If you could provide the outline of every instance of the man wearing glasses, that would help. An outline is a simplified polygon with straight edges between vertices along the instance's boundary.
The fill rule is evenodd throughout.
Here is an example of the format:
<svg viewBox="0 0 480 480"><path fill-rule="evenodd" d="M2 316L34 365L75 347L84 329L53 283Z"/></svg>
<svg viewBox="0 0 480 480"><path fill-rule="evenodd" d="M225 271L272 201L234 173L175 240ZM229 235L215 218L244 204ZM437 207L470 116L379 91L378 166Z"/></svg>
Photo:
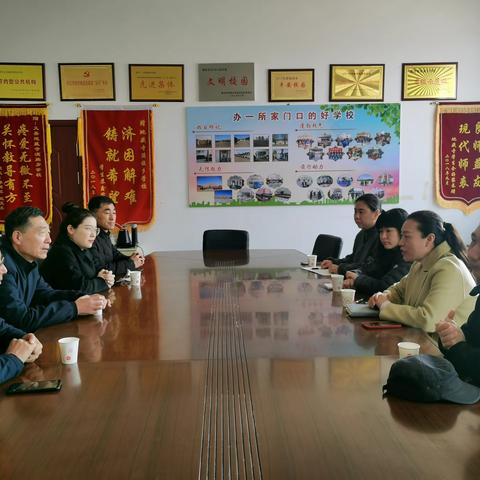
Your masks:
<svg viewBox="0 0 480 480"><path fill-rule="evenodd" d="M33 331L46 326L70 321L80 315L93 314L98 310L105 307L107 301L102 295L82 295L82 292L70 290L53 290L41 277L38 269L37 260L44 260L47 255L51 241L49 227L40 209L32 207L19 207L10 213L5 220L5 234L1 248L4 257L5 266L8 270L0 287L0 314L9 324L26 331Z"/></svg>

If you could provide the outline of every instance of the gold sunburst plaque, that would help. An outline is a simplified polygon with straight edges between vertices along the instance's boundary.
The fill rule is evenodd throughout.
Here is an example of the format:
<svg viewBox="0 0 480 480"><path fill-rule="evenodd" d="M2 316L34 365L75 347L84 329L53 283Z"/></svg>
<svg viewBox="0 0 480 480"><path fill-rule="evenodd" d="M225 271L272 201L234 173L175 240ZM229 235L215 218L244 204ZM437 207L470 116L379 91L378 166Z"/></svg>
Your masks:
<svg viewBox="0 0 480 480"><path fill-rule="evenodd" d="M423 64L416 63L412 64L402 64L402 100L417 100L456 99L457 95L457 71L458 63L431 63Z"/></svg>
<svg viewBox="0 0 480 480"><path fill-rule="evenodd" d="M384 65L372 65L330 65L330 101L383 101L384 79Z"/></svg>

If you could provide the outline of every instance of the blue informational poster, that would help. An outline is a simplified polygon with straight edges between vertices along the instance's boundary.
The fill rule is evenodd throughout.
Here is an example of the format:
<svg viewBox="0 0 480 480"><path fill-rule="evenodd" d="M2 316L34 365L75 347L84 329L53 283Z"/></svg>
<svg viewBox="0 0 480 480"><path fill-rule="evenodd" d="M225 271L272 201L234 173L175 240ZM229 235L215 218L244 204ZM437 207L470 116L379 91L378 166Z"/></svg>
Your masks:
<svg viewBox="0 0 480 480"><path fill-rule="evenodd" d="M190 207L267 206L345 204L351 203L363 193L374 193L385 203L399 203L400 104L370 104L284 105L217 107L187 107L189 202Z"/></svg>

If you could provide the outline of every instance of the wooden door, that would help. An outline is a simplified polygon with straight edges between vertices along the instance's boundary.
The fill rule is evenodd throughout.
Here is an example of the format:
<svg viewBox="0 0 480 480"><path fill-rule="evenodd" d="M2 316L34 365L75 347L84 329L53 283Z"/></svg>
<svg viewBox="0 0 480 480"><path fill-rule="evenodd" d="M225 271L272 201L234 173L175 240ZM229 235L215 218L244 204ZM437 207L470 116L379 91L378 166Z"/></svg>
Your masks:
<svg viewBox="0 0 480 480"><path fill-rule="evenodd" d="M59 226L62 220L63 216L61 208L64 203L71 201L83 206L83 191L82 168L81 158L78 154L77 143L77 122L74 120L50 120L52 144L52 155L51 159L52 181L53 215L51 228L52 236L52 240L56 238Z"/></svg>

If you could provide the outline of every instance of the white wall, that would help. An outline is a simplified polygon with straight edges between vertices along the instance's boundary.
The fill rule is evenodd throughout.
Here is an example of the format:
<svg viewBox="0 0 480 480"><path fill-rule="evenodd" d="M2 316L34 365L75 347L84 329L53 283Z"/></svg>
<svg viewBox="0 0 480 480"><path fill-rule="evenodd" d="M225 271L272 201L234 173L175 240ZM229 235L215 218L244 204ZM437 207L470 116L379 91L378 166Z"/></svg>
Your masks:
<svg viewBox="0 0 480 480"><path fill-rule="evenodd" d="M185 115L185 106L198 105L197 64L211 62L255 62L256 104L267 104L267 68L315 68L315 99L319 104L328 102L329 63L382 63L386 65L385 102L400 102L402 62L459 61L458 101L480 101L479 83L480 73L480 30L478 23L480 4L479 0L405 0L401 1L369 0L360 1L282 0L130 0L2 0L0 8L0 61L42 62L46 64L47 97L51 119L71 119L77 117L78 111L73 102L59 102L57 62L115 62L117 104L128 104L128 63L185 63L185 103L162 104L155 109L156 177L156 224L139 238L147 250L200 249L203 230L209 228L240 228L250 230L252 248L294 248L309 252L317 234L324 231L344 237L344 254L351 249L356 228L352 219L352 207L342 206L318 207L253 207L188 209ZM401 165L400 206L408 210L432 209L457 226L465 239L479 222L479 215L464 216L460 211L438 208L433 197L433 143L435 106L427 102L403 102L401 122Z"/></svg>

